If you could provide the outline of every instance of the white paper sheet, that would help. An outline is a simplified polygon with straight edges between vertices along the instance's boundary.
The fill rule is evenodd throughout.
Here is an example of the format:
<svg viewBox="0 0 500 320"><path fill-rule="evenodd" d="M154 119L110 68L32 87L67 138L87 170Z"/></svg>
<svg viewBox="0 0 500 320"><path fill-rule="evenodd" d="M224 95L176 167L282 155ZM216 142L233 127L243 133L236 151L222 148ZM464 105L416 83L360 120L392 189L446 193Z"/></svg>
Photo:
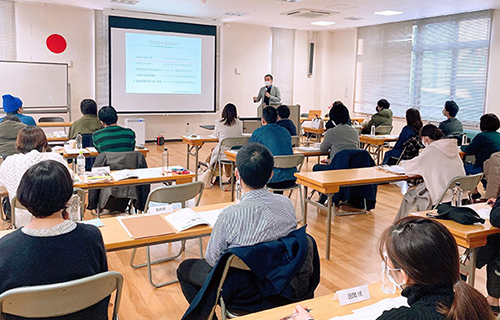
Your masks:
<svg viewBox="0 0 500 320"><path fill-rule="evenodd" d="M402 306L408 306L406 298L402 297L395 298L388 298L380 301L368 306L354 310L352 314L344 316L340 316L331 318L330 320L376 320L383 312L394 308L398 308Z"/></svg>

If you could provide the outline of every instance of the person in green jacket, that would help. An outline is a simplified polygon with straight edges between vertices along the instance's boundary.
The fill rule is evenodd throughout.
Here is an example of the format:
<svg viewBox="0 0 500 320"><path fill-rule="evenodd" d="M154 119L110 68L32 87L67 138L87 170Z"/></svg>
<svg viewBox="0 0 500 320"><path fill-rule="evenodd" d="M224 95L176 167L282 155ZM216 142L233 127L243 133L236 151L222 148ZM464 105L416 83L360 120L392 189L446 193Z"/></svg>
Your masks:
<svg viewBox="0 0 500 320"><path fill-rule="evenodd" d="M364 123L363 126L362 133L366 134L370 133L372 125L376 127L381 126L392 126L393 116L392 110L389 109L390 103L385 99L380 99L377 103L376 109L377 113L373 115L371 119L368 123Z"/></svg>
<svg viewBox="0 0 500 320"><path fill-rule="evenodd" d="M483 115L480 119L480 127L481 133L477 134L469 145L461 146L461 150L467 154L474 154L476 159L474 164L465 165L465 170L467 174L475 174L483 172L483 165L486 160L488 160L493 153L500 151L500 133L496 131L500 128L500 120L494 113L489 113Z"/></svg>
<svg viewBox="0 0 500 320"><path fill-rule="evenodd" d="M459 110L459 106L452 100L446 102L444 108L442 112L447 119L448 120L443 121L439 124L439 128L443 133L446 138L454 138L461 142L461 140L463 133L463 126L460 120L457 119L456 116Z"/></svg>
<svg viewBox="0 0 500 320"><path fill-rule="evenodd" d="M80 108L83 115L80 119L74 122L70 127L68 135L69 139L75 139L78 133L82 134L92 134L103 127L101 122L97 117L97 105L95 101L91 99L85 99L80 103Z"/></svg>

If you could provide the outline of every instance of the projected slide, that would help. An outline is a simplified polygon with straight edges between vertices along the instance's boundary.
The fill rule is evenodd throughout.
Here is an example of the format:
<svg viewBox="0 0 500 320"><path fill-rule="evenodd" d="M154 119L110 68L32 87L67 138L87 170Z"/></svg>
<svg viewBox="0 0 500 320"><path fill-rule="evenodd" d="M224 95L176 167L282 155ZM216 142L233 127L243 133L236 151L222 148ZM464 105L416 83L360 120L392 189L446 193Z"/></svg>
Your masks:
<svg viewBox="0 0 500 320"><path fill-rule="evenodd" d="M153 35L149 34L127 33L125 38L126 66L126 93L176 94L201 94L201 76L202 70L201 66L202 56L202 42L200 38Z"/></svg>

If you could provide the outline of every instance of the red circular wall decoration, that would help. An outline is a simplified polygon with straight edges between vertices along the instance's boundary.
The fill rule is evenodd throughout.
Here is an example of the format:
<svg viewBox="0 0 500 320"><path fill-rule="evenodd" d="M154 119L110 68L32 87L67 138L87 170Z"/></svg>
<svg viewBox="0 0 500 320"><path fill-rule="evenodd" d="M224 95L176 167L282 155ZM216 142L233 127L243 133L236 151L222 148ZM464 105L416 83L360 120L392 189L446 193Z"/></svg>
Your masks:
<svg viewBox="0 0 500 320"><path fill-rule="evenodd" d="M54 53L59 54L65 51L67 47L67 43L64 37L58 34L53 34L48 37L47 36L46 43L47 47L50 51Z"/></svg>

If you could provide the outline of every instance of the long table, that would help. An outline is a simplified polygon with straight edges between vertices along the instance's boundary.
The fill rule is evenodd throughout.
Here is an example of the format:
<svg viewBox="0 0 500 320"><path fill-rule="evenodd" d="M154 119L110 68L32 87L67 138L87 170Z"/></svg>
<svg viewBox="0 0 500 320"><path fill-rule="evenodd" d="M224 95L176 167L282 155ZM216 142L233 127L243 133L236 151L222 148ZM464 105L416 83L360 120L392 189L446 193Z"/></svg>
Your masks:
<svg viewBox="0 0 500 320"><path fill-rule="evenodd" d="M209 136L198 136L181 136L182 142L187 145L186 167L189 171L190 156L195 157L195 170L194 170L196 179L198 177L199 155L199 151L205 143L210 142L218 142L217 138Z"/></svg>
<svg viewBox="0 0 500 320"><path fill-rule="evenodd" d="M80 154L76 153L68 153L63 149L54 152L60 153L64 158L69 159L73 159L75 158ZM100 153L96 151L90 151L86 148L83 148L88 150L82 154L86 157L92 158L93 157L97 157ZM133 151L141 152L146 158L148 154L149 153L149 149L145 148L139 149L137 148Z"/></svg>
<svg viewBox="0 0 500 320"><path fill-rule="evenodd" d="M302 185L304 189L303 193L304 201L304 224L307 224L307 205L308 203L317 207L322 208L327 210L327 228L326 251L326 259L330 260L331 225L332 219L332 211L336 215L342 215L335 212L335 207L332 203L332 196L339 191L341 187L348 187L364 185L387 183L410 179L408 176L395 174L378 169L374 167L363 168L325 171L309 172L304 172L294 173L297 179L297 183ZM327 207L321 204L312 200L308 199L308 187L327 196Z"/></svg>
<svg viewBox="0 0 500 320"><path fill-rule="evenodd" d="M322 156L327 155L330 153L328 152L322 152L318 150L309 151L299 150L297 148L293 148L294 155L295 154L303 154L306 158L314 156ZM236 162L236 158L237 152L231 151L224 151L226 158L234 163ZM234 201L234 182L233 184L234 179L231 179L231 201Z"/></svg>
<svg viewBox="0 0 500 320"><path fill-rule="evenodd" d="M394 298L400 296L400 291L393 294L386 294L381 291L381 283L368 284L371 299L368 300L347 305L341 307L338 300L333 300L334 294L327 295L299 302L302 306L312 309L311 314L317 320L326 320L336 316L343 316L351 314L353 310L368 306L387 298ZM260 320L264 319L275 320L280 319L295 312L295 305L298 303L293 303L288 305L266 310L240 317L237 319L246 320Z"/></svg>
<svg viewBox="0 0 500 320"><path fill-rule="evenodd" d="M398 136L390 135L378 135L372 136L374 135L360 134L360 144L364 145L364 149L368 151L372 156L376 162L377 166L381 163L382 159L382 153L384 145L389 142L394 142L398 140Z"/></svg>
<svg viewBox="0 0 500 320"><path fill-rule="evenodd" d="M66 122L37 122L37 126L42 127L70 127L72 124L73 123L68 121L68 122L64 121Z"/></svg>
<svg viewBox="0 0 500 320"><path fill-rule="evenodd" d="M477 251L481 247L487 244L487 236L500 233L500 229L492 226L488 218L483 225L464 225L451 220L445 220L439 219L438 221L446 227L451 233L459 246L470 250L469 261L469 265L461 264L460 266L462 271L469 274L467 281L471 286L474 286L475 280L475 270ZM411 213L411 215L425 217L428 212L436 213L436 210L429 210L421 212ZM476 210L489 205L482 203L472 205Z"/></svg>

